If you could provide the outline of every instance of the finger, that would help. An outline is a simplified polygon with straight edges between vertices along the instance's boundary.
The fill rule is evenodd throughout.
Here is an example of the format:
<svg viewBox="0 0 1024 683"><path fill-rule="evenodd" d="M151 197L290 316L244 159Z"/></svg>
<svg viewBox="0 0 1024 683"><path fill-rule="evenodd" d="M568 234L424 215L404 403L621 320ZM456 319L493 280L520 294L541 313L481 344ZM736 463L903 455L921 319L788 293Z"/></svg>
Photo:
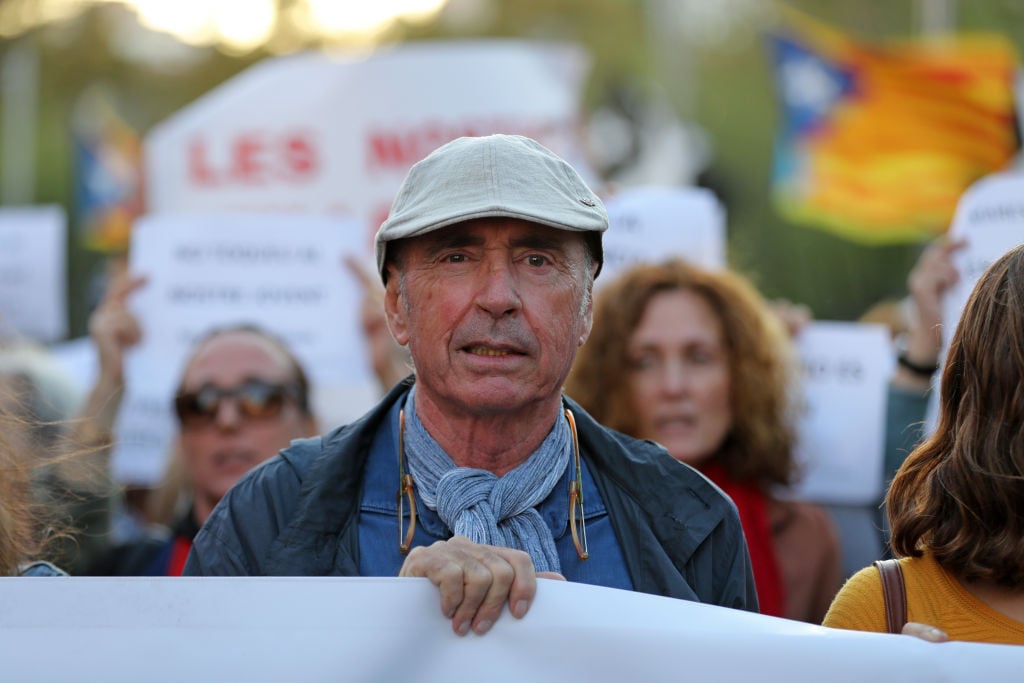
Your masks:
<svg viewBox="0 0 1024 683"><path fill-rule="evenodd" d="M454 560L451 553L443 541L439 541L428 547L418 546L412 549L399 571L399 577L426 577L439 589L441 600L441 609L446 618L452 618L463 600L464 570L460 563Z"/></svg>
<svg viewBox="0 0 1024 683"><path fill-rule="evenodd" d="M541 578L562 581L568 581L561 573L555 572L546 571L537 573L537 578Z"/></svg>
<svg viewBox="0 0 1024 683"><path fill-rule="evenodd" d="M499 548L498 551L512 567L514 571L514 578L508 590L508 602L510 613L517 618L522 618L527 612L536 594L536 572L532 560L527 553L507 548Z"/></svg>
<svg viewBox="0 0 1024 683"><path fill-rule="evenodd" d="M123 304L130 294L146 284L149 279L144 275L132 275L126 274L116 278L114 282L111 286L109 300L114 302Z"/></svg>
<svg viewBox="0 0 1024 683"><path fill-rule="evenodd" d="M515 571L506 559L497 554L489 553L485 556L480 558L480 563L488 575L485 578L487 588L475 612L471 617L473 630L478 634L482 635L488 631L501 614L509 597L511 587L515 579ZM471 602L471 590L467 582L465 599L460 611L469 609ZM455 623L459 624L459 615L457 614ZM457 633L462 630L457 627Z"/></svg>
<svg viewBox="0 0 1024 683"><path fill-rule="evenodd" d="M949 641L948 634L936 627L915 622L908 622L903 627L901 633L905 635L909 635L931 642L939 643Z"/></svg>

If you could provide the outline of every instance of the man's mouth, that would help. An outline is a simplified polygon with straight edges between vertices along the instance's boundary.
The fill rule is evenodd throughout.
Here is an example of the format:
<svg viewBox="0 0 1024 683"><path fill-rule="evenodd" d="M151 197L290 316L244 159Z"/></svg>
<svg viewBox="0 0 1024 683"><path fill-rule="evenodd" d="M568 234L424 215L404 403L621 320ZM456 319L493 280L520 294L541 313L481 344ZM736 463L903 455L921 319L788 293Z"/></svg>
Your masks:
<svg viewBox="0 0 1024 683"><path fill-rule="evenodd" d="M505 356L524 355L514 349L504 348L498 348L480 345L465 347L466 352L475 355L491 357L500 357Z"/></svg>

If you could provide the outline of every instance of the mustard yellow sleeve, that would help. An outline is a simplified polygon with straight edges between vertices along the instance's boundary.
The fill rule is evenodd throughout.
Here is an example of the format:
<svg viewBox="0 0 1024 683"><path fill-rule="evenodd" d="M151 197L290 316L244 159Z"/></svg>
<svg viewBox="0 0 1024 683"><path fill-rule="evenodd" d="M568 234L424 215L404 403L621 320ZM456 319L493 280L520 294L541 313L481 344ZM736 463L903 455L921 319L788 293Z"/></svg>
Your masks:
<svg viewBox="0 0 1024 683"><path fill-rule="evenodd" d="M825 627L887 633L884 602L882 591L880 574L873 565L861 570L847 580L832 602L823 622Z"/></svg>

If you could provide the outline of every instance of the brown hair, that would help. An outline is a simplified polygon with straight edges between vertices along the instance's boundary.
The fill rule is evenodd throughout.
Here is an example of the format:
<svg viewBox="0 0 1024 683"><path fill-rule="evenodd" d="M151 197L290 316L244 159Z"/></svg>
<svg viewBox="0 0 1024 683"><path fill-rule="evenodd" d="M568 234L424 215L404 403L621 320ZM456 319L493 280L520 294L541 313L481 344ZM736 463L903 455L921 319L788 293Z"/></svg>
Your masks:
<svg viewBox="0 0 1024 683"><path fill-rule="evenodd" d="M18 564L36 555L39 547L33 507L30 494L30 479L28 470L16 455L14 446L4 436L6 429L0 429L0 576L9 576L17 573ZM0 421L7 421L8 417L0 411Z"/></svg>
<svg viewBox="0 0 1024 683"><path fill-rule="evenodd" d="M1024 244L997 259L981 277L970 296L953 337L942 376L939 414L936 432L909 455L892 482L886 500L892 532L892 546L897 554L919 556L926 548L946 570L967 581L982 580L1013 588L1024 584L1024 346Z"/></svg>
<svg viewBox="0 0 1024 683"><path fill-rule="evenodd" d="M595 295L594 323L591 335L578 354L566 386L566 391L603 425L637 437L638 422L629 393L627 347L652 298L659 293L677 290L691 291L706 301L721 322L731 377L731 396L734 424L714 458L738 481L752 481L764 485L789 483L794 473L793 457L794 433L789 420L789 386L791 367L786 335L778 321L772 316L765 301L747 280L734 272L706 270L676 258L659 264L643 264L632 267L598 290Z"/></svg>

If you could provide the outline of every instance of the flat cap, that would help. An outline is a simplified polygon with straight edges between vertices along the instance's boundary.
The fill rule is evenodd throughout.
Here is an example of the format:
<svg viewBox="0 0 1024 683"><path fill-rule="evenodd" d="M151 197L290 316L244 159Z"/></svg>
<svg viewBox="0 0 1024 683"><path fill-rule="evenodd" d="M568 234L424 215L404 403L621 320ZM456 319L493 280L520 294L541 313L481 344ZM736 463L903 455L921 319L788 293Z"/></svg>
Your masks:
<svg viewBox="0 0 1024 683"><path fill-rule="evenodd" d="M375 237L376 257L379 272L386 281L384 266L387 242L424 234L448 226L470 220L488 217L517 218L563 230L596 233L600 236L608 227L608 217L602 202L570 164L533 139L516 135L498 134L480 137L460 137L438 148L411 168L397 194L387 219L382 223Z"/></svg>

